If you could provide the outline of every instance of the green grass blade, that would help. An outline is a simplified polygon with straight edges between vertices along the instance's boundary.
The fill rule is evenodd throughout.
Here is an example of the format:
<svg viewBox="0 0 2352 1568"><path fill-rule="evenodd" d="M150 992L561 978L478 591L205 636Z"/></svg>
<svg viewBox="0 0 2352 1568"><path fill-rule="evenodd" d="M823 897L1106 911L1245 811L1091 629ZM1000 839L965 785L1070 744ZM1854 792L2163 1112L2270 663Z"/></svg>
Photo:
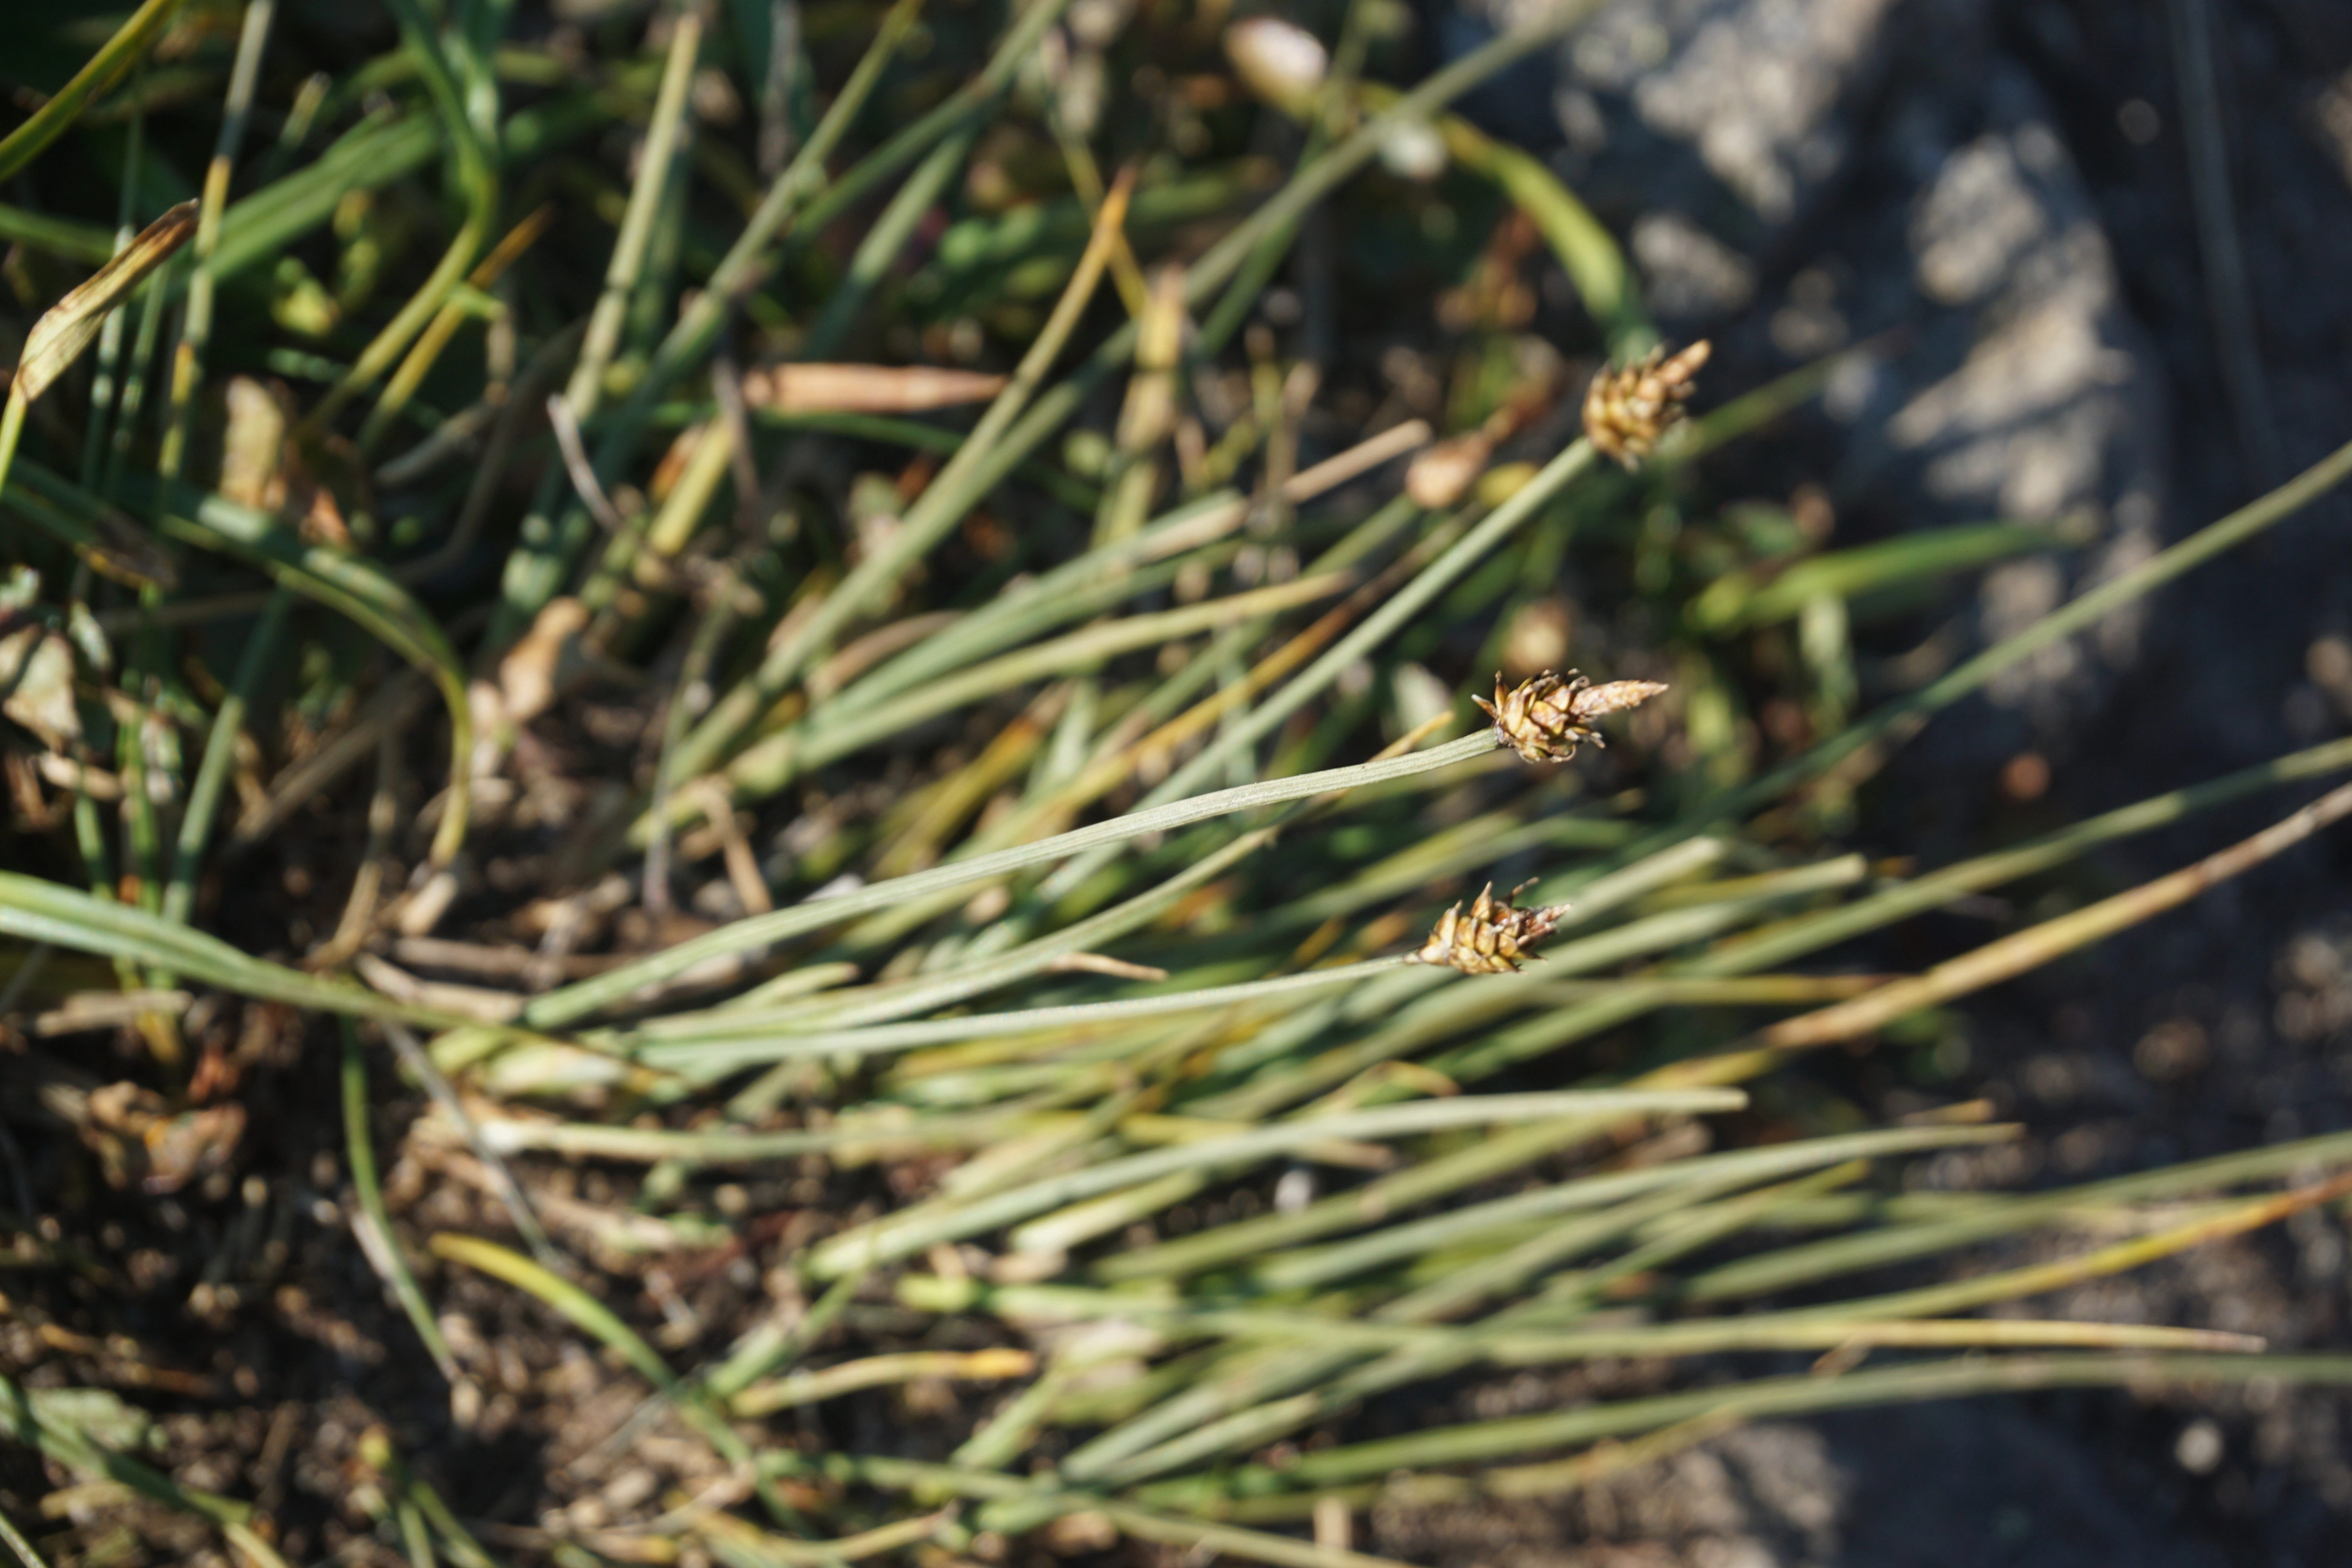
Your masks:
<svg viewBox="0 0 2352 1568"><path fill-rule="evenodd" d="M939 1243L981 1234L1079 1199L1183 1171L1253 1164L1267 1157L1337 1139L1381 1138L1459 1126L1498 1126L1576 1113L1600 1115L1696 1114L1738 1109L1747 1101L1665 1097L1624 1097L1615 1091L1476 1096L1314 1117L1125 1157L940 1212L909 1211L832 1237L812 1253L809 1268L821 1279L910 1256Z"/></svg>
<svg viewBox="0 0 2352 1568"><path fill-rule="evenodd" d="M246 955L225 942L141 910L35 878L0 871L0 931L178 974L240 994L339 1015L394 1019L434 1029L459 1027L470 1021L436 1010L403 1004L357 986L324 980Z"/></svg>
<svg viewBox="0 0 2352 1568"><path fill-rule="evenodd" d="M716 956L736 953L839 923L849 917L986 881L1099 845L1117 844L1211 818L1434 771L1492 754L1494 739L1482 733L1427 752L1238 787L1177 802L1000 852L947 865L738 921L600 976L549 994L527 1006L522 1018L532 1027L548 1027L574 1021Z"/></svg>
<svg viewBox="0 0 2352 1568"><path fill-rule="evenodd" d="M146 0L68 82L0 142L0 182L6 182L27 166L87 109L91 100L127 71L178 9L183 0Z"/></svg>
<svg viewBox="0 0 2352 1568"><path fill-rule="evenodd" d="M365 1062L352 1022L343 1019L341 1082L348 1160L363 1221L373 1228L376 1247L363 1248L388 1276L387 1280L417 1336L446 1380L455 1387L464 1377L398 1242L381 1188L369 1120L369 1100Z"/></svg>

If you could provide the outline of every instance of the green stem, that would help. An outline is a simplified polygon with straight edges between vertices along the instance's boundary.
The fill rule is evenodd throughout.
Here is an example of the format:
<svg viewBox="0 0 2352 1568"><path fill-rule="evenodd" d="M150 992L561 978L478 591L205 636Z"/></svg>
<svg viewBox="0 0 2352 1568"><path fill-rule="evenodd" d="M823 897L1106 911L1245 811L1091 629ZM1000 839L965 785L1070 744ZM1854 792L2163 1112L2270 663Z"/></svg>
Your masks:
<svg viewBox="0 0 2352 1568"><path fill-rule="evenodd" d="M700 43L701 23L691 11L678 16L639 165L601 292L593 311L580 353L563 395L574 416L585 420L594 413L602 395L604 374L618 344L630 296L642 272L664 193L674 177L675 156Z"/></svg>
<svg viewBox="0 0 2352 1568"><path fill-rule="evenodd" d="M809 1270L821 1279L913 1256L940 1242L964 1239L1080 1199L1178 1172L1249 1164L1333 1140L1397 1136L1444 1127L1507 1125L1571 1113L1616 1115L1694 1114L1738 1109L1747 1103L1744 1095L1732 1100L1562 1091L1467 1097L1313 1117L1111 1160L959 1206L898 1215L831 1237L811 1253Z"/></svg>
<svg viewBox="0 0 2352 1568"><path fill-rule="evenodd" d="M1435 771L1491 754L1496 742L1483 732L1428 752L1360 765L1269 781L1202 795L1047 838L747 919L535 1000L522 1016L531 1027L552 1027L583 1017L643 988L672 978L709 958L741 952L908 900L988 880L1096 846L1116 844L1226 815Z"/></svg>
<svg viewBox="0 0 2352 1568"><path fill-rule="evenodd" d="M296 596L282 586L274 591L249 638L235 677L235 684L217 710L195 779L190 789L177 839L173 862L161 908L163 920L185 925L192 911L196 880L215 819L220 795L228 776L248 708L272 659Z"/></svg>
<svg viewBox="0 0 2352 1568"><path fill-rule="evenodd" d="M4 411L0 411L0 494L5 494L7 479L19 441L27 406L19 386L13 384Z"/></svg>
<svg viewBox="0 0 2352 1568"><path fill-rule="evenodd" d="M226 98L223 124L205 177L198 226L193 245L194 268L190 279L180 342L174 355L169 418L157 461L157 471L168 480L181 473L189 426L204 371L204 357L211 334L215 280L207 265L217 248L232 170L245 134L262 56L274 14L275 0L248 0Z"/></svg>
<svg viewBox="0 0 2352 1568"><path fill-rule="evenodd" d="M2339 1386L2352 1384L2352 1355L2242 1355L2118 1356L2083 1354L2000 1358L1964 1357L1905 1366L1848 1372L1837 1377L1801 1375L1586 1406L1553 1414L1429 1430L1403 1437L1310 1452L1280 1472L1248 1467L1224 1479L1238 1490L1258 1482L1303 1490L1380 1477L1398 1470L1468 1464L1635 1434L1701 1415L1735 1413L1750 1419L1863 1406L2064 1387L2123 1386L2159 1382L2241 1384L2256 1378Z"/></svg>
<svg viewBox="0 0 2352 1568"><path fill-rule="evenodd" d="M58 92L0 142L0 184L14 177L76 120L93 99L128 68L179 8L183 0L148 0Z"/></svg>
<svg viewBox="0 0 2352 1568"><path fill-rule="evenodd" d="M4 1542L15 1555L23 1568L47 1568L35 1548L8 1519L4 1511L0 1511L0 1542Z"/></svg>
<svg viewBox="0 0 2352 1568"><path fill-rule="evenodd" d="M341 1083L347 1151L354 1190L365 1222L373 1226L378 1247L364 1249L382 1269L418 1337L446 1381L454 1385L462 1380L462 1373L398 1242L382 1191L369 1123L369 1099L365 1064L355 1025L347 1017L342 1022Z"/></svg>

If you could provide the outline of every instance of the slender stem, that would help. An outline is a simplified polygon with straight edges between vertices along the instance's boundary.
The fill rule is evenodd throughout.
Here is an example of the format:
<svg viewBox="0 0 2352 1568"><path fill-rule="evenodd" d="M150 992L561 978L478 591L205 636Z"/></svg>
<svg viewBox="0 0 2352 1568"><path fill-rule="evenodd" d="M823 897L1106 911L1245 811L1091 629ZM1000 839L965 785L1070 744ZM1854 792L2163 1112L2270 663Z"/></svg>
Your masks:
<svg viewBox="0 0 2352 1568"><path fill-rule="evenodd" d="M791 1025L806 1015L806 1007L761 1012L697 1014L669 1026L649 1024L635 1040L613 1043L648 1065L713 1072L751 1064L853 1050L862 1053L1124 1023L1132 1019L1247 1005L1270 998L1360 983L1370 974L1403 966L1409 959L1394 957L1252 982L1138 998L873 1026L794 1032Z"/></svg>
<svg viewBox="0 0 2352 1568"><path fill-rule="evenodd" d="M906 901L988 880L1096 846L1116 844L1226 815L1428 773L1492 754L1496 742L1483 732L1424 752L1355 766L1269 781L1202 795L1041 840L740 921L595 978L551 993L530 1005L522 1018L531 1027L552 1027L578 1019L651 985L670 979L709 958L748 951Z"/></svg>
<svg viewBox="0 0 2352 1568"><path fill-rule="evenodd" d="M1303 1119L1105 1162L960 1206L904 1213L837 1235L816 1247L810 1257L809 1270L820 1278L834 1278L853 1268L877 1266L919 1253L934 1245L987 1232L1061 1205L1181 1171L1256 1163L1266 1157L1341 1139L1389 1137L1447 1127L1507 1125L1572 1113L1626 1115L1698 1113L1740 1109L1747 1102L1621 1094L1615 1091L1489 1095L1426 1101Z"/></svg>
<svg viewBox="0 0 2352 1568"><path fill-rule="evenodd" d="M215 713L197 773L190 788L175 845L173 861L161 907L163 919L184 925L192 913L196 881L214 824L221 792L228 777L249 706L274 657L296 595L282 586L273 591L247 641L230 689Z"/></svg>
<svg viewBox="0 0 2352 1568"><path fill-rule="evenodd" d="M142 288L139 320L102 468L100 487L96 493L101 501L110 501L119 494L123 469L129 460L162 332L163 319L169 294L168 280L181 274L185 263L174 261L173 268L150 279Z"/></svg>
<svg viewBox="0 0 2352 1568"><path fill-rule="evenodd" d="M167 479L181 473L190 421L203 374L203 358L211 335L215 279L207 265L217 247L232 171L244 137L275 7L275 0L247 0L226 99L223 123L205 177L197 230L193 244L194 269L190 279L181 338L174 353L168 422L157 461L157 471Z"/></svg>
<svg viewBox="0 0 2352 1568"><path fill-rule="evenodd" d="M97 489L117 399L126 319L124 311L110 312L101 332L86 428L80 482L86 489ZM108 258L122 254L137 233L137 216L144 156L146 118L143 104L135 103L129 123L115 237ZM144 74L143 61L133 79L134 99ZM159 287L152 279L143 288Z"/></svg>
<svg viewBox="0 0 2352 1568"><path fill-rule="evenodd" d="M1706 1059L1669 1074L1680 1081L1732 1081L1763 1066L1772 1054L1835 1043L1867 1034L1899 1017L2016 976L2188 902L2204 892L2300 843L2352 813L2352 785L2346 784L2247 839L2181 869L2077 910L1993 942L1918 976L1893 982L1862 996L1775 1025L1758 1037L1756 1051Z"/></svg>
<svg viewBox="0 0 2352 1568"><path fill-rule="evenodd" d="M5 494L7 479L20 438L28 402L23 396L20 384L12 383L11 390L4 410L0 410L0 494Z"/></svg>
<svg viewBox="0 0 2352 1568"><path fill-rule="evenodd" d="M1864 1268L1880 1267L2064 1221L2071 1215L2126 1210L2126 1205L2165 1202L2352 1159L2352 1134L2338 1133L2168 1166L2081 1186L1999 1201L1980 1212L1920 1219L1895 1226L1799 1245L1724 1264L1685 1280L1674 1292L1679 1301L1702 1302L1760 1294L1796 1285L1812 1285Z"/></svg>
<svg viewBox="0 0 2352 1568"><path fill-rule="evenodd" d="M179 8L183 0L147 0L73 78L25 121L0 142L0 183L8 180L27 165L87 108L91 100L113 82L142 54L147 45Z"/></svg>
<svg viewBox="0 0 2352 1568"><path fill-rule="evenodd" d="M2240 1383L2261 1377L2340 1386L2352 1383L2352 1355L2252 1357L2227 1355L2116 1356L2083 1354L2001 1358L1969 1357L1848 1373L1834 1378L1802 1375L1591 1405L1552 1414L1431 1429L1408 1436L1309 1452L1281 1472L1266 1471L1264 1478L1290 1488L1309 1489L1385 1476L1401 1469L1466 1464L1643 1432L1709 1413L1737 1411L1751 1418L1871 1405L2063 1387L2126 1386L2161 1381ZM1235 1488L1260 1479L1253 1468L1226 1479Z"/></svg>
<svg viewBox="0 0 2352 1568"><path fill-rule="evenodd" d="M47 1568L35 1547L16 1527L4 1511L0 1511L0 1543L5 1543L15 1555L23 1568Z"/></svg>
<svg viewBox="0 0 2352 1568"><path fill-rule="evenodd" d="M562 396L574 416L584 420L593 415L602 397L604 374L617 346L629 299L642 271L664 193L673 178L677 150L701 38L701 19L690 9L677 17L651 121L642 149L639 164L601 292L591 315L581 353Z"/></svg>
<svg viewBox="0 0 2352 1568"><path fill-rule="evenodd" d="M419 1339L446 1379L454 1385L464 1377L398 1242L382 1192L369 1122L369 1100L365 1062L354 1024L343 1019L341 1082L348 1160L361 1213L359 1219L373 1228L374 1245L361 1248L386 1279Z"/></svg>

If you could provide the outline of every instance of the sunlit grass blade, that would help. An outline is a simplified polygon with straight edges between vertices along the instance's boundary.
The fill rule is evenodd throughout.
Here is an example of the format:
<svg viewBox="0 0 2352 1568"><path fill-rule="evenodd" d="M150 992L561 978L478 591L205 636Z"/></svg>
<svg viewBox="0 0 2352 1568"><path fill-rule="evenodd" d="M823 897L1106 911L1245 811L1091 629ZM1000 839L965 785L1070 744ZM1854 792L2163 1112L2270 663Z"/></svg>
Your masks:
<svg viewBox="0 0 2352 1568"><path fill-rule="evenodd" d="M1746 1098L1623 1096L1614 1091L1567 1092L1479 1096L1339 1113L1260 1127L1250 1131L1125 1157L962 1205L950 1205L932 1214L912 1211L832 1238L813 1253L809 1268L820 1277L832 1278L849 1268L910 1256L935 1244L982 1233L1080 1198L1189 1169L1253 1164L1265 1157L1335 1139L1388 1137L1452 1126L1500 1125L1549 1119L1570 1113L1634 1115L1699 1113L1739 1109Z"/></svg>
<svg viewBox="0 0 2352 1568"><path fill-rule="evenodd" d="M947 865L733 923L623 968L540 998L525 1009L524 1021L535 1027L551 1026L579 1019L646 986L676 976L708 958L740 952L832 925L850 917L947 890L980 883L1098 845L1116 844L1214 817L1434 771L1491 754L1494 740L1481 733L1424 753L1238 787L1177 802L1000 852Z"/></svg>
<svg viewBox="0 0 2352 1568"><path fill-rule="evenodd" d="M2319 1355L2078 1355L1973 1357L1847 1373L1842 1376L1780 1378L1454 1427L1303 1455L1296 1467L1280 1473L1279 1486L1309 1489L1436 1466L1473 1464L1643 1432L1711 1413L1733 1410L1750 1419L1880 1405L2050 1388L2145 1385L2159 1382L2237 1384L2269 1377L2336 1387L2352 1384L2352 1356ZM1188 1489L1179 1482L1163 1490L1144 1489L1145 1498L1182 1495ZM1245 1473L1226 1483L1243 1487L1256 1477Z"/></svg>
<svg viewBox="0 0 2352 1568"><path fill-rule="evenodd" d="M432 1009L405 1005L356 986L320 979L247 955L224 942L143 910L35 878L0 871L0 931L184 976L238 994L340 1015L395 1019L435 1029L462 1026L469 1020Z"/></svg>
<svg viewBox="0 0 2352 1568"><path fill-rule="evenodd" d="M0 142L0 182L12 179L34 160L87 109L91 101L128 70L180 8L181 0L145 0L71 79Z"/></svg>
<svg viewBox="0 0 2352 1568"><path fill-rule="evenodd" d="M2214 887L2295 846L2352 812L2352 784L2336 789L2253 837L2186 868L2080 910L1995 941L1916 977L1900 980L1826 1009L1779 1023L1759 1036L1757 1050L1667 1070L1661 1081L1729 1081L1760 1068L1772 1053L1820 1047L1871 1032L1895 1018L2021 974L2187 902Z"/></svg>
<svg viewBox="0 0 2352 1568"><path fill-rule="evenodd" d="M1984 1240L2067 1224L2072 1216L2117 1211L2129 1205L2163 1202L2352 1159L2352 1134L2335 1134L2179 1164L2083 1186L1994 1200L1979 1212L1941 1218L1920 1218L1771 1251L1717 1266L1682 1281L1674 1292L1684 1300L1703 1301L1760 1294L1837 1278Z"/></svg>

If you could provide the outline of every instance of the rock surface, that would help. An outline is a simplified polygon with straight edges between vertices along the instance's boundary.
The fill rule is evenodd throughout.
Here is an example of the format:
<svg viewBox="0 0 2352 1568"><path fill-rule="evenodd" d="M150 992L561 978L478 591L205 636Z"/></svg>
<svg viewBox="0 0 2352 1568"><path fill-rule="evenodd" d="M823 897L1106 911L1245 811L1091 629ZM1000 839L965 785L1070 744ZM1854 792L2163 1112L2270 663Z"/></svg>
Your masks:
<svg viewBox="0 0 2352 1568"><path fill-rule="evenodd" d="M1812 411L1780 426L1735 483L1829 482L1842 543L1993 516L2066 521L2084 546L1985 573L1971 610L1922 648L1944 665L2242 504L2352 436L2352 12L2336 0L2207 0L2275 462L2249 448L2219 369L2165 6L2093 0L1614 0L1551 61L1539 132L1556 168L1624 239L1666 331L1717 339L1718 385L1751 386L1822 355L1860 345ZM2352 1562L2352 1482L2342 1436L2352 1405L2333 1392L2264 1385L2190 1398L2086 1393L1764 1426L1559 1505L1516 1504L1455 1518L1382 1516L1379 1550L1428 1563L2105 1567ZM1973 1003L1963 1082L2034 1130L2002 1184L2087 1178L2352 1126L2352 946L2342 848L2315 844L2107 946ZM1934 862L2312 745L2352 727L2352 501L2338 494L2025 668L1927 729L1898 759L1881 842ZM2057 1311L2259 1331L2286 1350L2340 1344L2352 1242L2339 1218L2314 1214L2289 1227L2047 1305ZM2083 879L2110 892L2212 852L2315 793L2311 787L2213 814L2114 852ZM2048 766L2033 799L1998 786L2003 764L2030 747ZM1910 934L1879 956L1905 968L1948 955L1948 933Z"/></svg>

